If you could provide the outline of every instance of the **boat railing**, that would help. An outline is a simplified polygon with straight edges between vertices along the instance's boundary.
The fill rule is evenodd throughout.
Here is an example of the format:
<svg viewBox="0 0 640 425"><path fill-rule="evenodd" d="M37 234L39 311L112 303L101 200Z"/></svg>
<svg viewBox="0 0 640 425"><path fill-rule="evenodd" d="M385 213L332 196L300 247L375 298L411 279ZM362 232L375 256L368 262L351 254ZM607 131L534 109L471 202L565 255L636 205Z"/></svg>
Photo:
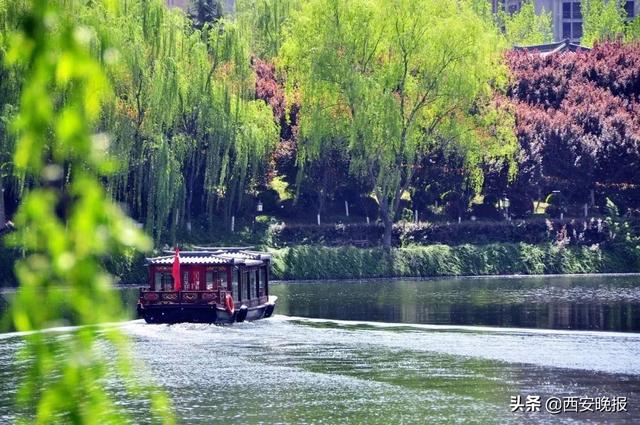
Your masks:
<svg viewBox="0 0 640 425"><path fill-rule="evenodd" d="M231 294L231 291L224 289L209 290L157 291L144 288L140 290L140 297L143 304L223 304L227 294ZM249 307L254 307L268 302L268 296L260 294L258 298L249 300L245 299L240 301L234 300L237 304L243 304Z"/></svg>
<svg viewBox="0 0 640 425"><path fill-rule="evenodd" d="M170 304L174 303L183 304L219 304L221 299L222 301L226 295L227 291L223 289L211 290L159 291L145 289L141 289L140 295L141 299L144 304Z"/></svg>

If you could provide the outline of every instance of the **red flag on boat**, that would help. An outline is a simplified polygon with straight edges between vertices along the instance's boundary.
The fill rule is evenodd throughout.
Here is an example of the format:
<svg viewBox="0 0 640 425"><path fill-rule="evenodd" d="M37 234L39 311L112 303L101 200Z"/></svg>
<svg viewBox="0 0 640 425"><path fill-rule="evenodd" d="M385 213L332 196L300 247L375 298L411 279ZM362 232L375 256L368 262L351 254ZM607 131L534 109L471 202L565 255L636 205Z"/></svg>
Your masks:
<svg viewBox="0 0 640 425"><path fill-rule="evenodd" d="M177 246L175 249L175 253L172 270L172 274L174 281L174 290L179 292L182 288L181 282L180 267L180 259L179 250Z"/></svg>

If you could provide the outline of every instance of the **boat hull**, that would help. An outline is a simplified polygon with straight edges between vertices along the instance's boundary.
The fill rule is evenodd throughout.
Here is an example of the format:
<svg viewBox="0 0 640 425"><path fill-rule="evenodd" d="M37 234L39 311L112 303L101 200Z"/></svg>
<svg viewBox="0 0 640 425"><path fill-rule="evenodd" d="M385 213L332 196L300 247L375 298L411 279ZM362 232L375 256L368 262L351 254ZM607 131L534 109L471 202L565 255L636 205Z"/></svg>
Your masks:
<svg viewBox="0 0 640 425"><path fill-rule="evenodd" d="M243 305L231 312L220 306L214 304L210 305L168 304L145 305L138 303L137 308L139 317L143 318L148 323L163 323L167 324L184 323L201 323L224 324L231 324L235 322L252 321L270 317L274 313L277 297L270 296L268 302L254 307L247 307Z"/></svg>

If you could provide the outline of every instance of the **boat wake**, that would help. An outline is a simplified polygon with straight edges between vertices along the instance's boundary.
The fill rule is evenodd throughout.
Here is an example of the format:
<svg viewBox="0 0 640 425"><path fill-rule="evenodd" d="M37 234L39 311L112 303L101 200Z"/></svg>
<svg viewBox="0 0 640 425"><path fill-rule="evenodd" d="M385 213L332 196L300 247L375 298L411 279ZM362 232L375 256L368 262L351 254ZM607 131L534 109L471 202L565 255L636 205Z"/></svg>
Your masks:
<svg viewBox="0 0 640 425"><path fill-rule="evenodd" d="M277 315L267 320L224 326L200 324L146 325L139 321L127 322L124 329L136 338L146 338L178 344L215 344L232 349L245 348L264 351L297 349L304 347L309 350L340 350L377 351L382 350L396 352L400 350L426 354L430 353L455 357L472 358L515 364L529 365L533 367L574 369L615 374L640 375L640 363L636 361L640 350L640 334L611 332L576 331L413 324L331 320Z"/></svg>

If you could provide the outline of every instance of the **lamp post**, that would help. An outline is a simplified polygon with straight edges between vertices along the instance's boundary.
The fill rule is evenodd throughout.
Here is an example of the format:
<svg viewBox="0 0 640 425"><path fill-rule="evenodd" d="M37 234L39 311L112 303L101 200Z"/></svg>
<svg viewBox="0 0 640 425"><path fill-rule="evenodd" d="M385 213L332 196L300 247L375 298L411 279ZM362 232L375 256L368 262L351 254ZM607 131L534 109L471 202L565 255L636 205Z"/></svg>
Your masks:
<svg viewBox="0 0 640 425"><path fill-rule="evenodd" d="M259 199L258 202L256 205L256 212L254 215L254 219L252 223L252 232L253 232L255 228L255 224L257 220L257 215L260 215L263 211L263 204Z"/></svg>
<svg viewBox="0 0 640 425"><path fill-rule="evenodd" d="M510 200L507 196L506 193L503 193L502 205L505 211L505 218L508 220L510 220L509 210L510 204Z"/></svg>
<svg viewBox="0 0 640 425"><path fill-rule="evenodd" d="M554 201L557 198L557 202L560 213L560 220L564 220L564 213L566 209L565 203L562 195L561 190L553 190L552 193Z"/></svg>

